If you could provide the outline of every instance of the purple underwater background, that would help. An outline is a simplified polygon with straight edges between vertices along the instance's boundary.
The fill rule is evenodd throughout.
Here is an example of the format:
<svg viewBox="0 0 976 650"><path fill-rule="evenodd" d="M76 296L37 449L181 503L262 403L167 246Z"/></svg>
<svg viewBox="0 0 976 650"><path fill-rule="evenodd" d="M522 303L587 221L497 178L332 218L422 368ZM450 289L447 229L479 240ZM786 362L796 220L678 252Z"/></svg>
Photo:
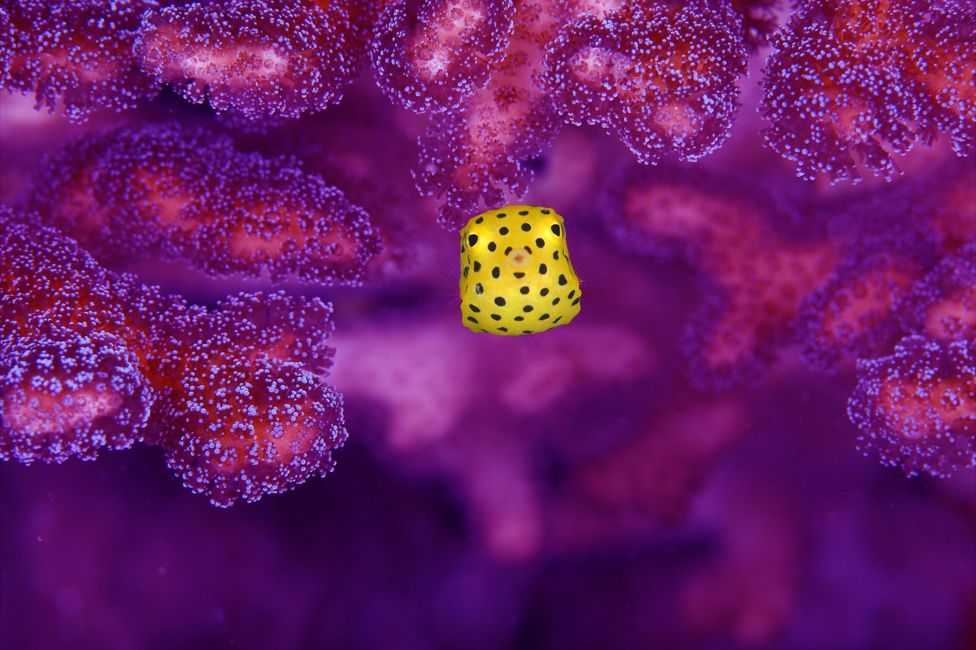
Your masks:
<svg viewBox="0 0 976 650"><path fill-rule="evenodd" d="M81 1L0 0L0 141L0 649L607 649L962 650L976 647L976 69L976 4L970 0L342 0ZM498 336L466 330L459 295L459 230L474 216L513 204L544 206L560 214L583 298L573 322L526 336Z"/></svg>

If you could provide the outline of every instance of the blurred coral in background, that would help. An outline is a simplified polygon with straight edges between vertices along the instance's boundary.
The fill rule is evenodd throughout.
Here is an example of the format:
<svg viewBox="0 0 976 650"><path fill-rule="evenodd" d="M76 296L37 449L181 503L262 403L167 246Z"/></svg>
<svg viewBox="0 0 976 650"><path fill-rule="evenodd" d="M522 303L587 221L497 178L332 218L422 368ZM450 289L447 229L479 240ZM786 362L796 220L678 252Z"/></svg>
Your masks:
<svg viewBox="0 0 976 650"><path fill-rule="evenodd" d="M964 649L976 646L976 7L971 0L545 0L211 0L0 0L0 224L0 647L17 649L370 648ZM550 207L562 215L584 297L575 321L547 332L512 338L472 333L458 319L458 230L476 213L516 203Z"/></svg>

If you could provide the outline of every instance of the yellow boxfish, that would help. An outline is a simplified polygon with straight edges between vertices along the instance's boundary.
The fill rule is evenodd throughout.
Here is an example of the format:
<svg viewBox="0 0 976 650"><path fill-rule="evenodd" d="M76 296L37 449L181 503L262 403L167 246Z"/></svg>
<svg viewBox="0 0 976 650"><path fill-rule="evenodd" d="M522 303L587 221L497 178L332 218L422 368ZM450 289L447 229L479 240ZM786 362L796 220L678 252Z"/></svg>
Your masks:
<svg viewBox="0 0 976 650"><path fill-rule="evenodd" d="M482 213L472 218L461 232L461 268L460 287L462 323L472 331L511 336L538 333L571 322L580 311L581 291L579 281L568 256L564 219L550 208L521 205L511 205Z"/></svg>

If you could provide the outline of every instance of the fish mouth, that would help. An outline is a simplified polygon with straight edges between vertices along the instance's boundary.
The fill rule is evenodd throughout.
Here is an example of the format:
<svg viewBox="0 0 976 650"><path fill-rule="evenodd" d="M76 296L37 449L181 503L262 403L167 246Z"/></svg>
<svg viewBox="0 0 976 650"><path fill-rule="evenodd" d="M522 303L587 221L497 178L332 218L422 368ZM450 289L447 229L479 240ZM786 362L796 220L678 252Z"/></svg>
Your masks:
<svg viewBox="0 0 976 650"><path fill-rule="evenodd" d="M531 257L531 251L528 246L521 249L516 249L510 250L505 252L506 259L509 266L519 268L527 266L529 264Z"/></svg>

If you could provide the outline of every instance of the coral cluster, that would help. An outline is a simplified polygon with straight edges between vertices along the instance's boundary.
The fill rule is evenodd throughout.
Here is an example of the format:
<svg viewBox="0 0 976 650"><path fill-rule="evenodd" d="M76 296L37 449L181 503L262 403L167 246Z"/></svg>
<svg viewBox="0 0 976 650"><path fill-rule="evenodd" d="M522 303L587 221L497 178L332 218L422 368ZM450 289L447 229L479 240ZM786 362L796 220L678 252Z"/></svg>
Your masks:
<svg viewBox="0 0 976 650"><path fill-rule="evenodd" d="M513 2L505 0L407 0L367 6L354 2L224 2L157 5L150 3L56 5L50 12L29 1L2 8L4 84L77 121L102 108L129 109L167 83L185 98L251 121L296 118L334 105L367 59L385 96L401 108L428 115L414 175L422 195L441 197L440 222L454 228L476 208L495 207L530 190L536 160L565 124L593 124L614 132L640 163L667 163L615 172L597 204L621 244L629 250L677 256L695 268L705 298L683 337L695 384L720 387L758 378L784 345L799 343L810 367L835 373L853 368L855 360L886 357L900 338L913 333L946 344L971 339L973 316L970 165L942 162L943 176L843 204L826 196L788 197L786 181L771 173L765 185L685 165L716 151L730 135L749 54L770 51L761 81L766 143L796 163L801 177L858 178L862 166L891 179L895 155L945 132L957 154L968 154L972 137L972 6L957 2L804 2L773 32L782 16L774 3L691 2ZM310 163L352 186L380 223L296 157L266 154L268 139L248 145L245 131L137 121L136 125L89 135L48 156L34 176L22 217L60 230L105 264L118 266L153 257L219 276L358 285L384 240L401 245L408 220L371 195L374 184L348 165ZM8 337L18 359L51 358L55 368L79 363L77 413L135 423L150 417L128 402L146 402L167 382L141 373L112 327L97 330L109 338L74 339L57 318L38 323L36 347ZM65 429L76 440L52 443L51 459L142 439L109 434L112 425L84 417ZM173 434L186 456L176 464L191 483L202 483L189 457L224 458L242 454L226 440L213 446ZM246 336L230 316L173 317L212 338ZM200 384L184 388L188 404L221 400L185 359L168 370ZM249 360L238 368L230 361L222 384L252 375L266 382L254 390L268 402L277 385ZM25 391L22 364L7 371L18 396L10 417L22 423L26 404L46 401ZM957 454L949 464L904 462L908 470L969 466L971 457ZM286 381L291 406L302 404L308 388L297 375ZM311 442L277 428L269 434L307 452ZM50 424L80 417L59 406L46 415ZM125 320L120 305L93 308L110 320ZM92 397L95 379L116 387L105 397ZM853 418L869 438L876 419ZM130 352L146 364L151 343ZM252 438L264 435L262 427L244 423ZM23 438L25 461L39 453ZM83 451L82 430L95 441ZM146 325L139 336L161 336Z"/></svg>
<svg viewBox="0 0 976 650"><path fill-rule="evenodd" d="M973 340L976 308L976 207L970 201L946 205L940 192L918 201L917 197L951 179L947 186L972 181L972 164L949 162L933 175L943 180L917 180L914 186L840 208L828 200L799 217L799 207L775 198L771 188L750 187L738 178L714 178L689 169L636 170L623 174L605 193L602 209L612 231L630 248L644 254L679 255L698 269L704 302L686 331L686 350L692 363L692 377L699 385L722 386L755 379L785 345L800 344L809 367L833 373L851 369L856 361L888 356L902 337L913 334L946 344ZM925 452L941 459L923 461L906 450L902 457L882 452L887 464L902 464L911 474L923 468L939 476L976 463L971 445L976 414L970 401L962 400L958 417L941 424L931 420L926 435L951 437L958 449L941 448ZM852 400L852 419L865 437L872 438L885 428L911 439L910 427L924 425L897 418L882 426L879 419L855 414L870 408L861 396ZM859 393L887 382L866 379L873 362L858 364ZM973 368L963 365L947 376L958 382Z"/></svg>
<svg viewBox="0 0 976 650"><path fill-rule="evenodd" d="M139 66L133 47L143 15L157 4L152 0L125 1L99 0L70 1L18 0L0 4L0 87L34 95L37 105L52 111L60 107L71 120L82 121L101 108L129 109L155 96L160 87L159 81Z"/></svg>
<svg viewBox="0 0 976 650"><path fill-rule="evenodd" d="M561 116L569 122L597 124L613 130L642 162L655 162L668 153L685 160L696 160L716 150L728 136L737 105L737 79L745 73L747 63L740 22L730 5L722 3L692 2L651 4L628 3L610 19L590 14L571 23L548 48L545 78L553 93Z"/></svg>
<svg viewBox="0 0 976 650"><path fill-rule="evenodd" d="M279 492L332 468L331 451L346 439L340 396L323 382L323 374L331 365L332 351L322 342L331 330L330 308L319 301L297 300L282 294L245 294L222 301L214 311L188 306L184 300L104 269L67 237L31 223L32 219L5 208L0 217L2 227L0 288L7 301L0 324L0 404L0 458L62 462L70 457L93 459L100 449L124 449L139 441L163 446L170 466L191 490L207 494L216 505L227 506L242 498L252 502L267 493Z"/></svg>
<svg viewBox="0 0 976 650"><path fill-rule="evenodd" d="M808 179L823 173L834 179L860 178L859 167L889 178L895 173L893 154L904 154L919 140L927 142L944 133L959 153L972 154L976 132L976 112L974 108L973 74L976 63L976 9L972 2L952 0L895 1L873 0L811 0L802 2L783 30L773 38L773 51L767 62L762 113L772 123L765 134L767 142L781 154L796 162L798 174Z"/></svg>
<svg viewBox="0 0 976 650"><path fill-rule="evenodd" d="M0 14L5 34L3 87L37 94L37 100L53 110L60 101L73 119L84 119L95 107L129 108L167 83L188 99L253 121L275 116L293 118L334 105L368 58L384 94L406 109L434 113L415 173L422 192L445 198L440 220L460 228L464 211L497 206L524 195L533 174L525 161L539 155L564 122L598 124L615 131L642 161L656 161L666 154L693 161L715 150L727 139L738 105L738 81L746 73L747 54L773 41L763 79L767 143L795 163L802 177L860 178L861 167L890 178L895 171L894 156L945 133L960 153L971 152L976 115L972 90L974 43L972 4L957 0L896 1L816 0L801 3L781 30L771 37L779 17L778 3L720 0L591 2L583 0L401 0L386 3L224 0L157 7L152 2L59 4L49 12L34 2L17 2Z"/></svg>
<svg viewBox="0 0 976 650"><path fill-rule="evenodd" d="M910 472L924 471L937 476L949 475L960 467L972 464L976 448L976 363L971 339L944 344L917 336L902 339L890 356L861 362L858 367L859 381L849 405L850 418L863 431L862 445L876 449L886 464L902 466Z"/></svg>
<svg viewBox="0 0 976 650"><path fill-rule="evenodd" d="M665 171L631 170L614 183L605 195L603 210L620 242L640 252L682 256L698 268L707 298L685 339L695 368L694 375L698 383L720 385L756 377L777 346L791 335L792 325L802 310L802 299L834 273L840 254L837 244L822 236L812 236L789 224L797 219L785 206L777 206L773 190L754 187L743 190L743 185L681 167Z"/></svg>
<svg viewBox="0 0 976 650"><path fill-rule="evenodd" d="M0 266L0 646L22 648L249 647L562 648L896 648L972 646L976 440L976 93L976 17L971 0L89 0L76 3L0 0Z"/></svg>
<svg viewBox="0 0 976 650"><path fill-rule="evenodd" d="M487 84L494 66L500 62L508 46L515 10L513 1L430 1L391 2L379 18L370 47L370 58L381 88L395 102L416 112L439 111L457 108L464 99Z"/></svg>
<svg viewBox="0 0 976 650"><path fill-rule="evenodd" d="M151 254L184 261L214 274L269 275L276 280L295 274L305 280L329 283L358 283L368 262L379 251L379 240L364 210L350 203L341 191L304 170L295 160L240 153L226 136L166 124L102 134L73 144L47 161L31 191L30 207L41 215L43 223L60 228L100 258L116 255L143 256Z"/></svg>
<svg viewBox="0 0 976 650"><path fill-rule="evenodd" d="M340 99L342 91L355 75L363 56L364 40L357 31L361 26L352 14L354 2L326 2L274 0L229 0L225 2L190 3L149 12L143 18L135 48L140 67L160 82L170 84L190 102L207 102L217 111L231 110L249 119L275 116L296 117L305 112L322 110Z"/></svg>
<svg viewBox="0 0 976 650"><path fill-rule="evenodd" d="M28 463L38 460L61 462L71 457L93 460L101 448L126 449L134 443L148 420L153 400L148 381L140 372L138 362L120 339L110 334L100 332L88 337L52 326L31 336L20 336L6 346L0 372L0 394L3 400L3 434L0 438L0 457Z"/></svg>

